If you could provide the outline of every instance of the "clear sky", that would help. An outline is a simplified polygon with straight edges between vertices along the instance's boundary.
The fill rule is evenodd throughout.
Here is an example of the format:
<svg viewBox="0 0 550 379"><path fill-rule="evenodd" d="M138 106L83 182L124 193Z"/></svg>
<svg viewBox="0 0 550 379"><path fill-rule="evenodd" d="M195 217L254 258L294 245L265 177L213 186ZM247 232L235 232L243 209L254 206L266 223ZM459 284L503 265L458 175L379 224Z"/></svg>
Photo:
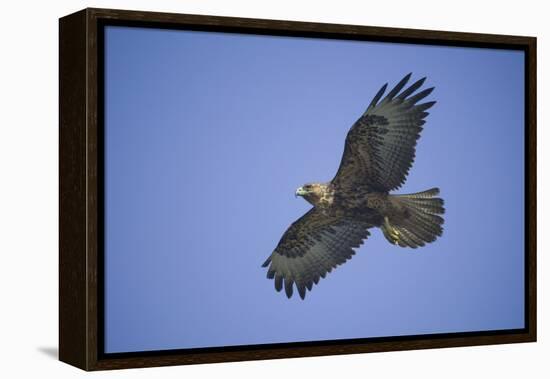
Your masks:
<svg viewBox="0 0 550 379"><path fill-rule="evenodd" d="M445 47L115 27L108 27L105 34L105 163L105 340L106 352L119 352L489 330L523 328L524 256L524 157L523 52L514 51ZM411 70L415 80L427 75L426 86L437 87L427 100L437 100L428 117L407 182L397 193L410 193L440 186L446 209L444 235L434 243L415 250L390 245L376 228L351 261L337 268L309 292L305 301L276 292L262 265L290 224L311 207L302 199L293 197L295 189L306 182L331 180L339 165L346 133L384 82L393 85Z"/></svg>

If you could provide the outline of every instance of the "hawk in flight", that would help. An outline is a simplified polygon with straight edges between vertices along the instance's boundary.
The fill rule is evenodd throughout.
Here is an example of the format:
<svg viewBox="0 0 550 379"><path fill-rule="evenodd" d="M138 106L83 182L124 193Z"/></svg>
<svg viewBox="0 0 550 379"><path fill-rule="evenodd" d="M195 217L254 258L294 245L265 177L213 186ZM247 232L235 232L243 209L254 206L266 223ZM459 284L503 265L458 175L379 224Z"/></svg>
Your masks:
<svg viewBox="0 0 550 379"><path fill-rule="evenodd" d="M412 74L408 74L383 98L387 84L379 90L364 113L353 125L347 135L343 154L339 168L332 181L324 183L308 183L298 188L295 194L302 197L314 206L290 226L262 267L268 267L267 278L273 279L276 290L281 291L283 287L288 298L292 297L294 285L303 300L308 290L335 267L346 262L369 235L369 228L378 227L389 242L402 247L417 248L433 241L442 234L444 220L440 215L444 213L443 200L437 197L440 189L436 188L412 194L389 194L403 185L414 160L416 143L428 114L427 110L434 105L435 101L419 103L433 91L433 87L418 92L427 78L422 78L404 90Z"/></svg>

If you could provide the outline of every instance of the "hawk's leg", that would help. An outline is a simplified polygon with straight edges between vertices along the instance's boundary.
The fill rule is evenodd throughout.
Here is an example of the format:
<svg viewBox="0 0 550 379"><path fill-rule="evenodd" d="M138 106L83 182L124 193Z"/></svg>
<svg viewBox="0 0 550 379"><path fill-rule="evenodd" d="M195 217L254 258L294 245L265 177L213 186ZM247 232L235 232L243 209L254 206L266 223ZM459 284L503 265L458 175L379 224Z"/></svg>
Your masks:
<svg viewBox="0 0 550 379"><path fill-rule="evenodd" d="M383 225L381 229L386 238L394 244L398 245L400 237L400 232L390 224L389 220L387 216L384 216L384 221Z"/></svg>

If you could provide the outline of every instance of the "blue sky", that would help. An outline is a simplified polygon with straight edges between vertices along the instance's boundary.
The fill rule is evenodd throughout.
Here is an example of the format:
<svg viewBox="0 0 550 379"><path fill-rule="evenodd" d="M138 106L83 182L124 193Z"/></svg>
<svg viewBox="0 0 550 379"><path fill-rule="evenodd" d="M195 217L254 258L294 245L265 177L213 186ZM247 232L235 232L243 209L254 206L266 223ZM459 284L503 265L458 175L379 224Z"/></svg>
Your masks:
<svg viewBox="0 0 550 379"><path fill-rule="evenodd" d="M523 52L515 51L162 30L107 26L105 37L105 266L105 352L134 351L506 329L523 328L524 282L523 269L524 161ZM294 198L294 190L305 182L330 180L338 169L346 133L384 82L393 85L411 70L414 80L427 75L426 86L437 87L427 100L438 101L430 111L407 182L397 193L410 193L438 186L446 206L444 235L434 243L415 250L391 246L376 228L351 261L333 271L303 300L277 293L261 266L289 225L311 207L303 200Z"/></svg>

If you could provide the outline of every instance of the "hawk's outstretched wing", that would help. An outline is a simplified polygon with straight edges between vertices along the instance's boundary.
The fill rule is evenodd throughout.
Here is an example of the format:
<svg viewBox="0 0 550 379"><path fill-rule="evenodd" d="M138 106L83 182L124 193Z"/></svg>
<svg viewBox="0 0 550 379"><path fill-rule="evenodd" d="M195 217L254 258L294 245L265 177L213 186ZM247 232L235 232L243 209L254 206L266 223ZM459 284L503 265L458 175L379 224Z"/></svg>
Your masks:
<svg viewBox="0 0 550 379"><path fill-rule="evenodd" d="M425 111L434 105L435 101L416 104L430 94L434 88L429 88L415 94L418 89L422 86L426 78L419 80L400 93L410 79L411 74L408 74L380 101L387 87L386 83L375 96L365 112L355 123L347 134L344 151L338 172L332 182L337 188L352 190L358 187L366 187L373 191L387 192L399 188L403 183L414 160L416 142L420 135L425 118L429 113Z"/></svg>
<svg viewBox="0 0 550 379"><path fill-rule="evenodd" d="M350 259L355 252L353 248L359 247L369 234L367 229L372 225L343 218L328 216L324 214L322 210L312 208L288 228L274 251L262 266L268 267L267 278L274 279L276 291L281 291L284 283L286 295L291 298L293 291L294 282L301 298L305 298L306 288L311 290L313 283L317 284L320 278L324 278L327 272Z"/></svg>

